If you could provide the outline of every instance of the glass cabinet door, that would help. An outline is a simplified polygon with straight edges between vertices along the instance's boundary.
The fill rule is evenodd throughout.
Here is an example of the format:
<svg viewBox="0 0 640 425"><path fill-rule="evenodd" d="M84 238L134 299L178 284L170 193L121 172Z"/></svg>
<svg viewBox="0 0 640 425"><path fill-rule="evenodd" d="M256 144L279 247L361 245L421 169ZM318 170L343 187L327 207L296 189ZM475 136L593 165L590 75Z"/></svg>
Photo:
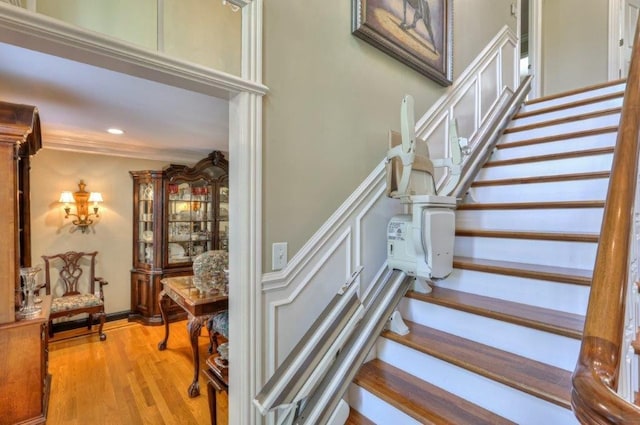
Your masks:
<svg viewBox="0 0 640 425"><path fill-rule="evenodd" d="M229 227L229 191L227 183L222 183L219 187L218 215L217 216L218 220L217 224L218 238L217 249L228 251Z"/></svg>
<svg viewBox="0 0 640 425"><path fill-rule="evenodd" d="M154 186L153 182L141 182L138 187L138 204L137 208L139 216L138 219L138 226L137 245L138 249L137 256L139 262L151 266L154 264L154 245L155 241L154 222Z"/></svg>
<svg viewBox="0 0 640 425"><path fill-rule="evenodd" d="M207 181L203 179L191 182L175 181L167 184L167 254L168 265L190 262L198 255L213 248L212 239L214 227L214 219L212 185Z"/></svg>

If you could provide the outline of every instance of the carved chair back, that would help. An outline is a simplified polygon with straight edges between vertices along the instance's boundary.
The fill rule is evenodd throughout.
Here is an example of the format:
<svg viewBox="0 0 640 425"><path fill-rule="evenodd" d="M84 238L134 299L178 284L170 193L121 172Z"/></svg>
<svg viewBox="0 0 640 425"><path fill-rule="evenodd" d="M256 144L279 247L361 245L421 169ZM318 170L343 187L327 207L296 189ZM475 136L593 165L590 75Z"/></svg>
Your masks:
<svg viewBox="0 0 640 425"><path fill-rule="evenodd" d="M80 252L71 251L63 253L49 256L42 256L45 263L45 287L47 295L52 294L54 298L82 294L91 294L95 293L95 265L97 252Z"/></svg>

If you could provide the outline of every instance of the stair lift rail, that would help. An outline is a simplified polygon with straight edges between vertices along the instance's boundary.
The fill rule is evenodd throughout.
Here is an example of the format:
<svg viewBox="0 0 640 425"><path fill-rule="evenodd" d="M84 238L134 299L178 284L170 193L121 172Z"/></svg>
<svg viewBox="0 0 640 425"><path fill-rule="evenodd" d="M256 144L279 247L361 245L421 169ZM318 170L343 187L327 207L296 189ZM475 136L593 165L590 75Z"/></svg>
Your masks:
<svg viewBox="0 0 640 425"><path fill-rule="evenodd" d="M355 282L362 266L339 291L255 398L254 403L263 415L273 411L277 412L277 424L301 424L344 424L349 410L345 402L340 402L349 384L412 281L403 272L387 271L375 284L365 300L360 300L358 286Z"/></svg>
<svg viewBox="0 0 640 425"><path fill-rule="evenodd" d="M459 199L465 196L478 172L489 159L508 124L521 106L531 88L531 84L532 76L528 75L520 84L516 91L512 93L506 86L499 97L496 105L490 113L489 117L485 120L469 142L472 149L463 166L461 178L455 187L451 192L451 195Z"/></svg>

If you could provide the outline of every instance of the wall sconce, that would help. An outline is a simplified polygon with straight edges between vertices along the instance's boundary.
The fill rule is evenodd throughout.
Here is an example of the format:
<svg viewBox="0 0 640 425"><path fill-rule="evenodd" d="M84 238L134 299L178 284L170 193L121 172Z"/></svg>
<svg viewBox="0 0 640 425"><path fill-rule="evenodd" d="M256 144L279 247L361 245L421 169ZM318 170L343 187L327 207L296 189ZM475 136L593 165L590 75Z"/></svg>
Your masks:
<svg viewBox="0 0 640 425"><path fill-rule="evenodd" d="M94 222L89 218L92 216L99 217L98 209L99 211L98 203L103 202L101 193L97 192L86 192L85 189L86 185L81 179L79 185L78 183L79 190L73 193L70 191L63 191L60 195L59 202L64 204L65 218L66 219L72 216L77 218L72 221L72 223L80 228L83 234L88 231L88 226ZM71 213L70 203L75 203L76 207L76 214ZM89 213L89 203L93 203L93 213Z"/></svg>

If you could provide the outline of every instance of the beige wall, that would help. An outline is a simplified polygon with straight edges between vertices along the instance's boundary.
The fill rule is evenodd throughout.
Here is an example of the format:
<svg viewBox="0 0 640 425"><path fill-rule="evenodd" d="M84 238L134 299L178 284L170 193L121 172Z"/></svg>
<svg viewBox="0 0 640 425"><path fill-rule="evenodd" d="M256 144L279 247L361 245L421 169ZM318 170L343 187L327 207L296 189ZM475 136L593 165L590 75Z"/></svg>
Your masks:
<svg viewBox="0 0 640 425"><path fill-rule="evenodd" d="M157 0L36 0L36 8L38 12L84 28L105 34L154 50L161 50L170 56L236 75L240 74L241 28L241 13L232 11L229 6L224 6L220 0L164 0L164 12L162 16L162 40L158 39L159 30Z"/></svg>
<svg viewBox="0 0 640 425"><path fill-rule="evenodd" d="M40 255L64 252L68 250L88 251L99 250L97 269L97 273L109 281L109 285L105 289L106 313L130 311L130 271L132 264L132 181L128 170L162 169L167 162L132 159L91 154L82 154L42 149L33 158L31 176L32 265L43 265ZM73 227L70 223L71 219L64 220L64 212L57 201L61 190L77 190L77 183L83 178L87 185L86 190L101 192L105 201L100 212L101 217L89 233L84 234L79 231L69 232ZM38 277L40 281L44 281L44 271Z"/></svg>
<svg viewBox="0 0 640 425"><path fill-rule="evenodd" d="M271 271L271 245L275 242L287 242L290 259L384 157L387 147L387 134L390 129L399 129L399 106L403 94L414 95L417 114L422 115L446 90L442 87L351 34L351 1L333 0L318 2L286 2L282 0L271 0L264 3L264 82L271 90L264 99L263 238L263 270ZM454 7L454 75L458 76L506 23L515 31L516 21L510 14L510 0L455 0Z"/></svg>
<svg viewBox="0 0 640 425"><path fill-rule="evenodd" d="M547 95L604 82L608 79L607 59L608 55L608 0L543 0L542 25L542 57L543 75L542 94Z"/></svg>
<svg viewBox="0 0 640 425"><path fill-rule="evenodd" d="M222 1L184 0L164 0L164 52L170 55L206 66L210 68L238 75L240 74L241 43L241 12L233 12L231 7L222 5Z"/></svg>

